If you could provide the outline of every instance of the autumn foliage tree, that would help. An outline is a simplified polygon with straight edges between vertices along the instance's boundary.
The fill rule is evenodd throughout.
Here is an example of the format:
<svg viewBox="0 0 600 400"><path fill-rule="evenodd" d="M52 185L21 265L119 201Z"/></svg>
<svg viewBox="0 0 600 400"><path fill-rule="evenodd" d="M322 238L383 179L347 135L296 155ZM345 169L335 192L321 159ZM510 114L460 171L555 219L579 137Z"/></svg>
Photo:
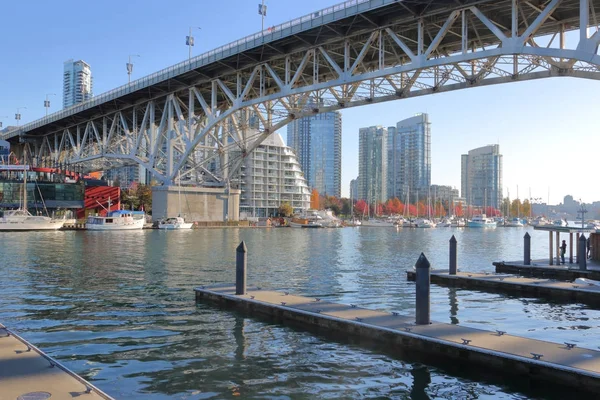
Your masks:
<svg viewBox="0 0 600 400"><path fill-rule="evenodd" d="M313 189L311 195L310 203L310 207L311 209L318 210L319 208L319 193L317 189Z"/></svg>
<svg viewBox="0 0 600 400"><path fill-rule="evenodd" d="M354 209L357 214L364 215L368 214L368 207L365 201L364 200L360 200L355 204Z"/></svg>

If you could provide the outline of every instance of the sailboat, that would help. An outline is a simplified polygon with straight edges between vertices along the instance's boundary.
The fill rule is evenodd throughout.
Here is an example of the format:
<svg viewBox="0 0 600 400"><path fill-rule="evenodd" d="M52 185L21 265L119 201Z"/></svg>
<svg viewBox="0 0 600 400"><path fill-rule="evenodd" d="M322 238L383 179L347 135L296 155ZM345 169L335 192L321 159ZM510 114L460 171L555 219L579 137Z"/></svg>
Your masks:
<svg viewBox="0 0 600 400"><path fill-rule="evenodd" d="M180 174L179 172L178 185L178 195L179 209L179 213L177 217L170 217L165 220L160 221L158 225L158 229L171 230L176 230L191 229L194 223L186 223L183 217L181 217L181 189L180 191L181 185L181 181Z"/></svg>
<svg viewBox="0 0 600 400"><path fill-rule="evenodd" d="M23 186L22 198L23 202L22 207L15 210L11 210L5 211L3 216L0 220L0 231L38 231L59 230L64 224L66 219L58 220L44 216L35 216L28 212L27 207L27 172L29 168L26 164L23 167Z"/></svg>

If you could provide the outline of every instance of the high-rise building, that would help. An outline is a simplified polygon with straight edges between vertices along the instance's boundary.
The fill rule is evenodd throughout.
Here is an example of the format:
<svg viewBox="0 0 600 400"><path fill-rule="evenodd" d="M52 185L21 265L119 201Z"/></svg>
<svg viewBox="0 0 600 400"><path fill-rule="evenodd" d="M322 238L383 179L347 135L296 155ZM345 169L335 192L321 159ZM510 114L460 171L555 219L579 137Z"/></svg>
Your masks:
<svg viewBox="0 0 600 400"><path fill-rule="evenodd" d="M289 123L287 130L287 143L295 152L306 175L309 187L317 189L320 194L341 197L341 141L342 121L340 112L327 112L308 117L300 118Z"/></svg>
<svg viewBox="0 0 600 400"><path fill-rule="evenodd" d="M81 60L75 61L71 60L64 62L63 89L63 109L85 101L91 99L93 95L93 83L90 65Z"/></svg>
<svg viewBox="0 0 600 400"><path fill-rule="evenodd" d="M358 198L366 201L370 204L378 202L385 202L387 199L387 139L388 129L380 126L373 126L359 129L359 166L358 189Z"/></svg>
<svg viewBox="0 0 600 400"><path fill-rule="evenodd" d="M249 156L245 157L237 179L241 190L240 211L240 216L266 217L276 215L281 204L286 201L293 207L294 211L300 213L310 208L310 192L296 155L290 147L286 146L279 134L273 133L258 146ZM231 157L237 157L233 153Z"/></svg>
<svg viewBox="0 0 600 400"><path fill-rule="evenodd" d="M118 186L123 189L129 188L132 183L138 183L145 184L147 183L146 176L146 169L140 165L128 165L105 170L104 175L106 179L113 182L113 185Z"/></svg>
<svg viewBox="0 0 600 400"><path fill-rule="evenodd" d="M354 201L358 200L358 184L359 178L357 177L356 179L352 179L350 182L350 198Z"/></svg>
<svg viewBox="0 0 600 400"><path fill-rule="evenodd" d="M420 197L425 196L431 183L431 124L427 113L422 113L399 122L389 135L387 141L388 145L387 150L388 172L387 180L389 185L387 193L388 198L397 197L405 202L405 197L409 192L412 200L418 192Z"/></svg>
<svg viewBox="0 0 600 400"><path fill-rule="evenodd" d="M471 150L466 154L462 155L461 164L461 193L462 197L466 198L468 204L479 207L482 206L490 206L499 209L502 202L502 156L499 151L499 145L490 145Z"/></svg>

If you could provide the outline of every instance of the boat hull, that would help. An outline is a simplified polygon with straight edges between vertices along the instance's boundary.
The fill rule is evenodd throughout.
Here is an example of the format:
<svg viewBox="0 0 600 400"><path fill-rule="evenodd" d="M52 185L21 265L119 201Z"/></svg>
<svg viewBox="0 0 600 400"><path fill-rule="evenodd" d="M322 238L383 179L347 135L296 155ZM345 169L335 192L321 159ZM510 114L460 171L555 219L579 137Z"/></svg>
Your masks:
<svg viewBox="0 0 600 400"><path fill-rule="evenodd" d="M132 223L128 224L92 224L86 223L86 229L94 231L107 231L130 230L138 230L143 229L144 224L144 220L137 220Z"/></svg>
<svg viewBox="0 0 600 400"><path fill-rule="evenodd" d="M64 221L54 221L46 223L31 223L9 222L0 222L0 232L17 231L55 231L60 229L64 226Z"/></svg>
<svg viewBox="0 0 600 400"><path fill-rule="evenodd" d="M177 223L175 224L161 224L157 227L160 229L167 230L184 230L191 229L193 225L193 223Z"/></svg>

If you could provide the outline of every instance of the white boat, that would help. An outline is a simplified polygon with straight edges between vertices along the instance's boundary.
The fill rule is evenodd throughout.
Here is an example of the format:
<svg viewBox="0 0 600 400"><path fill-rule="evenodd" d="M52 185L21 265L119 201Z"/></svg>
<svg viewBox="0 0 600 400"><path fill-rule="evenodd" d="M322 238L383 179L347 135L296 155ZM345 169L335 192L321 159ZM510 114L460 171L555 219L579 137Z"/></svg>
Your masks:
<svg viewBox="0 0 600 400"><path fill-rule="evenodd" d="M159 229L170 230L191 229L194 223L186 223L183 217L181 217L181 209L182 211L181 202L181 184L180 186L181 180L180 174L179 172L178 187L178 193L179 215L176 217L169 217L164 220L159 221L158 227Z"/></svg>
<svg viewBox="0 0 600 400"><path fill-rule="evenodd" d="M436 224L436 227L451 227L452 225L452 220L447 218L445 218L440 221L440 222Z"/></svg>
<svg viewBox="0 0 600 400"><path fill-rule="evenodd" d="M4 216L0 220L0 231L36 231L59 230L64 224L66 220L58 220L43 216L34 216L25 209L21 209L14 210L9 210L4 212Z"/></svg>
<svg viewBox="0 0 600 400"><path fill-rule="evenodd" d="M432 228L436 227L436 224L432 221L428 219L424 218L420 218L415 221L415 226L418 228Z"/></svg>
<svg viewBox="0 0 600 400"><path fill-rule="evenodd" d="M451 220L451 227L457 228L461 228L466 226L466 222L464 218L460 218L454 217Z"/></svg>
<svg viewBox="0 0 600 400"><path fill-rule="evenodd" d="M320 210L315 213L322 219L319 221L324 227L331 228L338 228L342 227L342 222L338 217L334 216L332 210Z"/></svg>
<svg viewBox="0 0 600 400"><path fill-rule="evenodd" d="M23 192L22 190L23 207L15 210L6 210L0 220L0 231L44 231L57 230L63 227L66 219L55 219L44 216L35 216L28 212L27 207L27 172L30 168L27 166L23 166Z"/></svg>
<svg viewBox="0 0 600 400"><path fill-rule="evenodd" d="M140 211L136 212L127 210L116 210L108 213L107 217L99 216L89 216L85 225L86 229L91 230L105 231L124 230L132 230L143 229L145 222L145 213Z"/></svg>
<svg viewBox="0 0 600 400"><path fill-rule="evenodd" d="M554 220L552 223L553 226L566 227L568 226L568 222L566 220L562 219L557 219L559 220Z"/></svg>
<svg viewBox="0 0 600 400"><path fill-rule="evenodd" d="M172 218L168 218L165 220L161 220L158 225L159 229L169 230L186 229L191 229L194 223L186 223L182 217L174 217Z"/></svg>
<svg viewBox="0 0 600 400"><path fill-rule="evenodd" d="M511 219L504 224L505 227L523 227L524 225L518 217L515 217Z"/></svg>
<svg viewBox="0 0 600 400"><path fill-rule="evenodd" d="M496 222L493 219L486 217L485 213L484 214L478 215L473 216L473 218L467 222L467 226L471 228L496 228L497 226Z"/></svg>
<svg viewBox="0 0 600 400"><path fill-rule="evenodd" d="M361 226L361 221L355 218L351 218L353 219L347 221L347 225L350 226Z"/></svg>
<svg viewBox="0 0 600 400"><path fill-rule="evenodd" d="M362 227L394 227L396 226L393 222L389 221L372 218L371 219L365 220L362 221Z"/></svg>

